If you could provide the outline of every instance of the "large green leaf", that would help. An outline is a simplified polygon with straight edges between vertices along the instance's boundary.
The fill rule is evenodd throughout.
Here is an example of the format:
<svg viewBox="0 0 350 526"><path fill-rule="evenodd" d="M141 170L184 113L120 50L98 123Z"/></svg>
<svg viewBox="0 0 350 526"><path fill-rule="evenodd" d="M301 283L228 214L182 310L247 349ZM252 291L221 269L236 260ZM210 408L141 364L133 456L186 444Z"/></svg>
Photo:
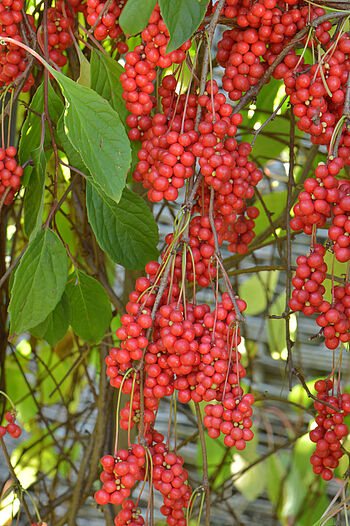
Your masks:
<svg viewBox="0 0 350 526"><path fill-rule="evenodd" d="M86 197L88 218L98 242L102 249L106 251L113 261L131 269L142 269L148 261L158 257L157 245L158 241L158 230L157 225L151 212L142 198L125 187L120 201L117 205L111 200L103 200L91 185L87 183L87 190Z"/></svg>
<svg viewBox="0 0 350 526"><path fill-rule="evenodd" d="M30 243L17 268L13 285L9 307L11 326L10 330L11 334L23 332L36 326L43 321L56 306L62 295L66 284L68 269L67 253L57 234L47 228L38 234Z"/></svg>
<svg viewBox="0 0 350 526"><path fill-rule="evenodd" d="M129 113L126 109L125 102L122 97L123 90L120 79L121 74L124 73L123 67L115 60L110 57L99 52L100 51L93 50L91 56L91 80L90 87L102 97L107 100L118 113L123 122L124 122Z"/></svg>
<svg viewBox="0 0 350 526"><path fill-rule="evenodd" d="M78 170L83 174L86 179L96 190L102 199L106 200L109 204L110 200L100 186L96 181L91 175L89 170L85 164L83 158L77 150L76 151L68 139L64 127L64 118L62 114L57 124L57 131L61 145L67 156L72 167Z"/></svg>
<svg viewBox="0 0 350 526"><path fill-rule="evenodd" d="M118 62L107 55L103 54L94 49L91 55L91 83L90 87L110 103L113 108L117 111L128 134L129 129L126 124L126 119L129 114L125 106L125 102L122 97L123 89L120 80L120 75L125 71ZM139 141L130 141L132 156L130 174L134 171L139 160L137 155L142 146Z"/></svg>
<svg viewBox="0 0 350 526"><path fill-rule="evenodd" d="M52 73L60 85L66 100L66 108L64 114L64 130L71 144L80 155L89 171L95 183L104 193L117 202L120 198L126 181L126 176L130 166L131 153L129 140L117 112L113 110L110 104L93 90L84 86L79 85L67 77L51 69Z"/></svg>
<svg viewBox="0 0 350 526"><path fill-rule="evenodd" d="M21 137L19 142L18 153L20 163L23 164L32 157L34 161L33 155L41 145L42 127L43 122L40 116L44 111L44 84L42 83L35 92L29 108L28 114L21 130ZM63 110L64 106L63 100L56 94L50 82L48 85L48 102L51 121L56 123ZM30 164L26 166L22 180L22 185L27 186L33 170L33 168ZM51 138L46 124L45 133L43 148L51 144ZM51 150L45 154L47 160L51 153Z"/></svg>
<svg viewBox="0 0 350 526"><path fill-rule="evenodd" d="M27 237L35 237L41 228L44 205L45 182L46 160L45 154L43 148L40 147L32 152L32 156L34 165L34 169L32 174L30 183L26 189L23 208L24 220L24 229Z"/></svg>
<svg viewBox="0 0 350 526"><path fill-rule="evenodd" d="M170 40L167 48L167 52L173 51L180 47L185 41L191 38L191 37L198 28L203 19L206 12L209 1L207 0L159 0L160 11L170 35Z"/></svg>
<svg viewBox="0 0 350 526"><path fill-rule="evenodd" d="M38 338L46 340L51 346L55 346L65 335L69 327L70 309L70 305L66 293L64 292L60 300L53 311L48 316L41 324L31 329L31 333Z"/></svg>
<svg viewBox="0 0 350 526"><path fill-rule="evenodd" d="M68 279L66 291L70 304L70 322L73 329L79 337L88 342L92 343L101 341L108 327L112 314L110 302L106 291L98 281L79 270L71 274Z"/></svg>
<svg viewBox="0 0 350 526"><path fill-rule="evenodd" d="M65 130L64 121L64 117L63 112L57 123L57 132L60 144L60 146L63 149L69 160L70 165L75 168L81 172L87 177L91 178L91 181L93 181L90 173L82 157L78 151L74 149L67 136Z"/></svg>
<svg viewBox="0 0 350 526"><path fill-rule="evenodd" d="M119 23L124 32L124 33L134 35L140 32L145 28L147 24L151 14L156 4L157 0L142 0L142 5L140 5L140 0L128 0L123 10L119 19Z"/></svg>

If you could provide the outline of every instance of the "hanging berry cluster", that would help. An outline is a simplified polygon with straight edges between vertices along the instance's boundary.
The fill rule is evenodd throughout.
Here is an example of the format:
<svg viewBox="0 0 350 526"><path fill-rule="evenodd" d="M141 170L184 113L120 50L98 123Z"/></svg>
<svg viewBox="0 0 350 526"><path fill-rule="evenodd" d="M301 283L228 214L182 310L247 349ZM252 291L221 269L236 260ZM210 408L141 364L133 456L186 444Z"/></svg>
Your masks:
<svg viewBox="0 0 350 526"><path fill-rule="evenodd" d="M321 475L323 479L327 481L332 479L333 475L333 470L339 465L339 461L343 454L341 440L350 433L348 427L344 422L344 417L348 416L350 412L350 394L346 393L334 395L334 385L331 379L316 381L315 386L317 394L317 400L313 403L317 412L316 421L317 427L310 431L310 438L312 442L316 443L315 453L311 456L310 461L313 466L314 473ZM321 402L325 402L329 405L327 405Z"/></svg>
<svg viewBox="0 0 350 526"><path fill-rule="evenodd" d="M25 73L27 66L27 59L25 51L19 47L13 44L5 45L0 45L0 88L4 85L10 84L23 74ZM22 38L19 25L23 18L21 11L24 6L24 0L10 0L0 3L0 37L9 37L22 43ZM23 93L28 91L33 84L34 81L31 73L28 72L25 83L22 88Z"/></svg>
<svg viewBox="0 0 350 526"><path fill-rule="evenodd" d="M5 419L7 422L6 426L0 425L0 437L4 437L7 433L8 434L13 438L19 438L21 435L22 429L15 423L16 419L16 412L14 411L7 411L5 415Z"/></svg>

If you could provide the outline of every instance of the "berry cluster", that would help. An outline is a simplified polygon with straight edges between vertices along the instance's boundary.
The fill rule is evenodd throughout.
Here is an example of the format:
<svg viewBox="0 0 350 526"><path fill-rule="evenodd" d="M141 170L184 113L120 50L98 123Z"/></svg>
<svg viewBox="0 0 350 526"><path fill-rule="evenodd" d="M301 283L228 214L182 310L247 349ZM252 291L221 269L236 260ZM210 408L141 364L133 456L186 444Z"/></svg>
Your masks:
<svg viewBox="0 0 350 526"><path fill-rule="evenodd" d="M297 261L296 276L292 279L293 288L292 297L289 302L290 309L296 312L301 310L304 315L309 316L319 312L323 312L327 307L323 299L325 288L322 284L326 277L327 266L324 261L324 257L326 250L322 245L318 244L313 247L313 249L309 256L298 256Z"/></svg>
<svg viewBox="0 0 350 526"><path fill-rule="evenodd" d="M319 326L322 327L322 331L325 338L325 344L328 349L336 349L340 342L345 343L350 341L350 285L348 284L345 286L335 286L333 290L333 300L332 304L328 302L323 302L322 307L322 313L317 317L316 321Z"/></svg>
<svg viewBox="0 0 350 526"><path fill-rule="evenodd" d="M27 60L25 51L21 48L13 44L0 45L0 87L9 85L24 73L27 67ZM21 11L24 6L24 0L7 0L0 3L0 37L9 37L17 41L22 42L22 38L20 34L19 25L22 20L22 15ZM27 78L22 89L23 92L28 91L34 82L31 73Z"/></svg>
<svg viewBox="0 0 350 526"><path fill-rule="evenodd" d="M186 514L184 511L188 506L192 491L187 481L188 477L188 472L184 469L182 457L168 451L167 445L163 443L159 443L150 448L153 464L153 486L163 495L163 506L159 509L163 515L167 517L167 524L170 526L186 526Z"/></svg>
<svg viewBox="0 0 350 526"><path fill-rule="evenodd" d="M16 416L16 412L12 411L8 411L5 415L5 419L7 422L6 426L4 426L0 425L0 437L1 437L5 436L7 432L11 437L15 438L19 438L21 434L21 429L16 423L15 425Z"/></svg>
<svg viewBox="0 0 350 526"><path fill-rule="evenodd" d="M246 447L246 442L252 440L254 435L251 429L253 423L249 416L252 416L252 410L251 406L254 402L254 398L252 394L247 394L243 395L242 389L238 387L234 387L231 393L227 393L224 398L222 404L215 405L209 404L205 407L204 425L208 428L208 433L211 438L219 438L220 432L225 435L224 442L227 447L234 447L238 450L242 450Z"/></svg>
<svg viewBox="0 0 350 526"><path fill-rule="evenodd" d="M17 149L12 146L5 148L0 148L0 199L6 193L4 204L10 204L14 197L15 193L19 190L21 182L21 177L23 174L23 168L16 162Z"/></svg>
<svg viewBox="0 0 350 526"><path fill-rule="evenodd" d="M235 403L239 403L242 396L238 381L246 375L245 369L240 363L240 355L236 348L240 344L239 328L235 322L236 316L233 303L228 293L222 294L222 300L212 313L208 306L191 303L168 302L168 294L172 291L176 298L179 288L176 267L167 291L163 295L155 318L150 343L144 333L145 329L150 329L153 320L148 312L156 297L151 285L156 279L159 265L154 262L145 268L156 273L148 278L138 278L135 291L130 294L130 301L127 306L128 313L121 318L122 327L116 331L117 337L121 340L120 348L112 348L107 359L107 373L111 380L111 384L130 396L132 392L132 380L125 378L125 372L131 368L134 362L144 357L146 374L144 391L146 432L153 426L159 399L165 396L171 396L176 388L180 402L186 403L192 400L196 402L216 400L220 403L233 396ZM140 407L140 394L138 382L134 386L132 399L121 412L121 427L126 429L138 422ZM243 311L246 307L245 301L236 299L239 309ZM141 305L136 301L141 298Z"/></svg>
<svg viewBox="0 0 350 526"><path fill-rule="evenodd" d="M169 452L169 448L164 442L164 436L154 431L149 434L147 451L142 445L132 444L128 450L118 450L115 456L106 455L100 460L103 467L100 479L103 483L103 487L95 493L95 499L98 504L103 505L110 503L118 505L122 505L122 509L115 519L115 526L122 526L130 524L143 526L144 522L136 505L129 497L131 490L137 481L148 481L162 494L164 504L161 508L161 513L167 517L168 526L186 526L185 511L188 505L192 492L191 488L188 483L188 474L183 466L184 460L175 453ZM146 455L148 455L151 464L146 472Z"/></svg>
<svg viewBox="0 0 350 526"><path fill-rule="evenodd" d="M146 452L143 446L137 444L133 444L128 451L123 449L118 450L115 456L109 455L102 457L101 462L103 469L99 479L103 482L103 487L95 493L95 499L98 504L105 504L110 503L116 505L121 505L130 495L131 489L137 481L142 481L145 476L144 469Z"/></svg>
<svg viewBox="0 0 350 526"><path fill-rule="evenodd" d="M309 133L314 144L323 144L329 146L337 123L342 115L345 98L347 80L349 72L350 37L345 33L339 40L336 47L333 42L329 42L324 57L324 64L314 64L309 68L306 64L296 78L291 71L284 78L287 92L293 105L293 112L299 119L298 128ZM344 126L339 144L339 156L348 164L350 137Z"/></svg>
<svg viewBox="0 0 350 526"><path fill-rule="evenodd" d="M114 521L115 526L127 526L125 525L134 526L144 526L144 520L141 515L141 511L137 508L135 503L129 499L124 501L122 505L122 510L118 514Z"/></svg>
<svg viewBox="0 0 350 526"><path fill-rule="evenodd" d="M290 222L291 228L296 231L303 229L304 233L311 236L314 226L323 227L334 211L337 210L336 206L340 198L339 191L339 182L336 177L339 173L344 164L342 158L338 157L326 164L320 164L315 171L315 178L308 178L304 183L304 190L298 195L298 200L293 209L295 216Z"/></svg>
<svg viewBox="0 0 350 526"><path fill-rule="evenodd" d="M327 481L331 480L333 476L333 470L339 465L339 459L344 455L341 446L342 439L349 434L348 426L344 423L344 419L350 412L350 396L348 393L333 395L334 388L332 380L328 379L324 380L319 380L315 383L315 387L318 401L314 401L314 406L317 412L316 421L317 427L310 431L310 438L312 442L316 443L315 453L311 456L310 461L313 466L313 471ZM326 402L332 406L326 405L321 402Z"/></svg>
<svg viewBox="0 0 350 526"><path fill-rule="evenodd" d="M73 42L71 32L74 26L74 20L68 8L65 8L64 1L60 0L55 2L55 7L51 7L48 9L47 16L48 21L47 26L49 55L51 60L56 63L59 67L63 67L67 62L67 58L63 52L66 49L71 46ZM39 30L38 35L40 34L40 42L42 42L43 36Z"/></svg>
<svg viewBox="0 0 350 526"><path fill-rule="evenodd" d="M87 14L86 19L89 25L93 28L97 22L97 24L94 30L94 36L99 41L104 40L108 37L115 39L119 37L122 33L122 31L118 23L118 20L121 14L123 8L127 0L112 1L109 5L108 10L105 9L105 3L98 0L87 0ZM102 17L99 16L103 10ZM125 46L122 50L125 52Z"/></svg>
<svg viewBox="0 0 350 526"><path fill-rule="evenodd" d="M178 190L184 186L186 180L194 174L193 165L195 161L195 157L192 152L193 145L198 138L198 133L193 130L194 122L192 121L192 127L185 126L186 132L181 133L181 117L177 116L168 124L165 114L157 112L152 119L150 128L143 133L142 146L138 154L139 161L133 175L134 179L143 183L144 187L149 189L148 197L151 202L158 202L164 198L169 201L174 201L178 196ZM169 85L170 81L164 79L162 84ZM193 105L196 106L196 100Z"/></svg>

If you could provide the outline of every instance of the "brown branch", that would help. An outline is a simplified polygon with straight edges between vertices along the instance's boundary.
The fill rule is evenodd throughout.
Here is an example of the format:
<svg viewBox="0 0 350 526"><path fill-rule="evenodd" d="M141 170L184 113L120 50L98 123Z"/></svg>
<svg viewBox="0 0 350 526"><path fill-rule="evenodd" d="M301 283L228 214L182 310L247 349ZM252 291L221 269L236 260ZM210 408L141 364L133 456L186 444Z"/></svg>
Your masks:
<svg viewBox="0 0 350 526"><path fill-rule="evenodd" d="M286 267L283 265L263 265L259 266L246 268L242 268L228 271L227 274L228 276L232 276L244 274L255 273L265 271L274 271L285 270Z"/></svg>

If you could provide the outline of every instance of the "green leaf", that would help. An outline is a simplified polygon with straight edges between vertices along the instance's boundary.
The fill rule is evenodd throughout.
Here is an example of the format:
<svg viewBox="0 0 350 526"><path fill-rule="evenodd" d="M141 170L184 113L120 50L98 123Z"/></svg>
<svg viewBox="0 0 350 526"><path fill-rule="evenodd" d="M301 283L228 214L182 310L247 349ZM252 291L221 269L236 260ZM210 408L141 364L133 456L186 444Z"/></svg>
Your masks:
<svg viewBox="0 0 350 526"><path fill-rule="evenodd" d="M42 121L39 115L44 112L44 84L42 83L35 92L30 105L30 110L23 125L18 149L19 163L23 164L31 158L36 150L41 146L42 126ZM48 102L51 121L56 123L62 113L64 106L62 99L56 94L50 82L48 85ZM32 165L27 165L22 178L22 184L26 187L33 171ZM49 132L46 125L45 129L44 148L52 143ZM50 155L50 151L45 154L47 160Z"/></svg>
<svg viewBox="0 0 350 526"><path fill-rule="evenodd" d="M131 152L129 140L117 112L115 112L108 102L91 89L76 83L67 77L50 68L52 74L60 85L66 100L66 108L64 114L64 129L69 141L84 161L96 185L112 199L118 202L121 196L126 180L126 176L130 166Z"/></svg>
<svg viewBox="0 0 350 526"><path fill-rule="evenodd" d="M314 474L312 470L313 469L305 470L305 466L310 462L310 456L314 453L315 447L314 443L310 440L309 432L302 436L295 442L294 452L294 462L296 467L303 479L303 482L305 486L311 485L314 479ZM292 439L293 435L292 431L289 431L289 435Z"/></svg>
<svg viewBox="0 0 350 526"><path fill-rule="evenodd" d="M92 50L91 59L91 88L108 101L111 105L118 113L127 133L129 129L126 124L126 119L129 114L125 106L125 102L122 97L123 89L120 80L120 75L125 71L118 62L107 55L105 55L96 50ZM136 166L139 161L137 154L141 148L141 143L138 141L131 141L130 145L132 154L131 165L129 172L130 177Z"/></svg>
<svg viewBox="0 0 350 526"><path fill-rule="evenodd" d="M157 0L142 0L142 5L140 5L140 0L128 0L128 1L123 9L119 19L119 23L124 33L134 35L142 31L146 26L148 22L152 12L156 4Z"/></svg>
<svg viewBox="0 0 350 526"><path fill-rule="evenodd" d="M51 346L55 346L65 335L69 326L70 303L65 292L64 292L59 302L55 308L41 324L31 329L31 333L36 337L46 340Z"/></svg>
<svg viewBox="0 0 350 526"><path fill-rule="evenodd" d="M96 50L93 50L91 56L91 82L90 87L110 103L113 109L117 111L123 123L125 122L126 118L129 114L125 106L125 102L122 97L123 90L120 79L120 76L124 71L123 67L115 60L108 56L103 54Z"/></svg>
<svg viewBox="0 0 350 526"><path fill-rule="evenodd" d="M103 200L91 185L87 183L86 197L88 218L98 242L102 249L106 251L113 261L131 269L142 269L149 260L157 258L158 229L152 213L142 198L125 187L120 201L117 205L111 200Z"/></svg>
<svg viewBox="0 0 350 526"><path fill-rule="evenodd" d="M68 269L67 253L57 234L47 228L38 234L30 243L17 268L13 285L9 307L9 311L11 323L10 334L18 334L34 327L41 323L56 306L62 295L66 284Z"/></svg>
<svg viewBox="0 0 350 526"><path fill-rule="evenodd" d="M80 171L91 184L98 192L102 199L109 201L109 199L96 181L91 175L89 170L85 164L83 158L77 150L76 151L68 139L64 127L64 119L63 114L58 121L57 126L57 131L61 145L67 156L69 160L71 166Z"/></svg>
<svg viewBox="0 0 350 526"><path fill-rule="evenodd" d="M167 49L168 53L177 49L187 40L190 39L193 34L198 28L203 19L207 9L208 4L208 0L159 0L160 11L170 35L170 40Z"/></svg>
<svg viewBox="0 0 350 526"><path fill-rule="evenodd" d="M285 336L286 326L286 322L284 318L279 319L273 318L266 318L266 326L269 345L270 350L272 353L277 352L279 355L286 347L286 341ZM269 314L275 316L280 316L284 312L285 308L286 298L286 294L284 290L271 305L269 310Z"/></svg>
<svg viewBox="0 0 350 526"><path fill-rule="evenodd" d="M298 516L298 526L307 526L314 525L315 521L317 521L318 526L324 521L324 517L321 521L316 520L321 517L322 517L325 511L329 507L330 502L326 494L325 487L324 489L325 484L320 479L319 484L320 488L316 491L309 493L306 502L303 503L302 514ZM331 526L332 523L328 521L327 525Z"/></svg>
<svg viewBox="0 0 350 526"><path fill-rule="evenodd" d="M74 272L69 276L67 285L66 292L70 302L70 309L71 313L70 320L71 325L76 334L85 341L92 343L101 341L108 327L112 314L110 302L106 291L98 281L79 270L78 272Z"/></svg>
<svg viewBox="0 0 350 526"><path fill-rule="evenodd" d="M24 228L26 236L33 238L38 234L42 224L42 218L44 206L46 160L44 149L40 147L32 152L32 156L34 164L34 168L30 183L26 189L25 193L23 209L24 217Z"/></svg>
<svg viewBox="0 0 350 526"><path fill-rule="evenodd" d="M63 112L57 123L57 132L60 143L60 145L67 156L69 160L70 165L77 169L92 180L91 175L80 154L77 150L74 149L67 136L65 130L64 121L64 117Z"/></svg>
<svg viewBox="0 0 350 526"><path fill-rule="evenodd" d="M268 304L268 299L272 297L276 286L279 274L279 271L271 272L263 271L255 274L245 281L240 287L240 296L244 298L247 302L248 306L245 312L248 315L255 315L264 311Z"/></svg>

